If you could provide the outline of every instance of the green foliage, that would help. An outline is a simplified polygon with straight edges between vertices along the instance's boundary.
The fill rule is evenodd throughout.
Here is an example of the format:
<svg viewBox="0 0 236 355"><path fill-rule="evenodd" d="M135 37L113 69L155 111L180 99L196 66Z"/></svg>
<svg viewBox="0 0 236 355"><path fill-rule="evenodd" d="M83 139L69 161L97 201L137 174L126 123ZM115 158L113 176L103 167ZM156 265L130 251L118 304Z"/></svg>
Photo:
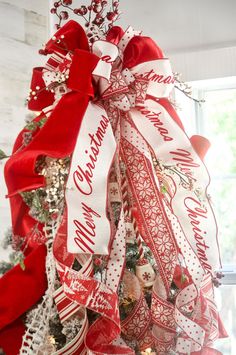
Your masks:
<svg viewBox="0 0 236 355"><path fill-rule="evenodd" d="M46 116L44 117L40 120L36 122L37 121L32 121L28 123L25 127L25 129L30 130L28 131L33 131L37 129L38 128L42 128L46 122L47 121L47 117Z"/></svg>
<svg viewBox="0 0 236 355"><path fill-rule="evenodd" d="M15 265L19 264L22 270L24 271L26 267L24 261L24 254L21 252L16 252L14 256L14 263Z"/></svg>
<svg viewBox="0 0 236 355"><path fill-rule="evenodd" d="M32 121L33 122L29 122L25 127L25 129L32 131L34 131L38 126L36 122Z"/></svg>
<svg viewBox="0 0 236 355"><path fill-rule="evenodd" d="M3 275L13 267L13 266L10 262L2 261L0 263L0 275Z"/></svg>
<svg viewBox="0 0 236 355"><path fill-rule="evenodd" d="M137 244L127 244L126 253L126 268L134 273L135 273L135 269L137 262L139 258L139 254Z"/></svg>
<svg viewBox="0 0 236 355"><path fill-rule="evenodd" d="M6 158L8 158L8 157L3 150L0 149L0 160L2 160Z"/></svg>
<svg viewBox="0 0 236 355"><path fill-rule="evenodd" d="M50 214L47 205L45 205L45 193L44 189L39 189L25 192L21 193L21 195L24 201L30 208L30 212L36 220L37 220L42 223L44 223L48 222Z"/></svg>
<svg viewBox="0 0 236 355"><path fill-rule="evenodd" d="M39 121L38 122L38 127L41 128L43 127L47 120L47 117L46 116L44 117Z"/></svg>
<svg viewBox="0 0 236 355"><path fill-rule="evenodd" d="M6 250L6 249L12 245L12 230L10 227L6 232L3 239L1 243L2 248Z"/></svg>

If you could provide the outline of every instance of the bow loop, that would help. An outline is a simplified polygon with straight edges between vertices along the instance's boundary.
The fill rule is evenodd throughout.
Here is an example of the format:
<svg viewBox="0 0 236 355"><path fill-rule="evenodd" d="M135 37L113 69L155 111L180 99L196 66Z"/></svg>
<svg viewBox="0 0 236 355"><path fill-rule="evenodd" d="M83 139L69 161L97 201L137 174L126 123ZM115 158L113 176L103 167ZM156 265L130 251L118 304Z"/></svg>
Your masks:
<svg viewBox="0 0 236 355"><path fill-rule="evenodd" d="M70 52L74 52L75 49L79 48L84 50L89 51L88 39L82 26L74 20L70 20L54 34L54 36L46 43L45 48L45 54L51 54L55 53L60 54L64 56Z"/></svg>
<svg viewBox="0 0 236 355"><path fill-rule="evenodd" d="M118 50L117 46L111 43L101 40L94 42L92 49L92 52L97 55L100 59L95 68L92 75L104 78L109 81L112 69L112 66L116 59L119 53Z"/></svg>
<svg viewBox="0 0 236 355"><path fill-rule="evenodd" d="M63 95L71 91L76 91L88 96L93 97L94 95L94 91L92 83L92 73L99 60L97 56L85 50L75 49L73 56L70 52L65 56L51 56L46 64L45 68L35 68L32 77L30 95L28 99L28 105L29 109L39 111L59 100ZM56 61L55 58L59 58L61 59Z"/></svg>
<svg viewBox="0 0 236 355"><path fill-rule="evenodd" d="M79 92L84 95L84 94L93 97L94 93L92 82L92 74L99 60L99 58L94 54L84 50L76 49L71 63L69 76L67 84L68 88L75 91Z"/></svg>
<svg viewBox="0 0 236 355"><path fill-rule="evenodd" d="M113 104L118 108L123 111L127 111L136 106L144 105L147 90L148 86L148 80L142 78L138 78L133 75L129 69L126 69L122 71L116 69L111 73L110 82L109 84L106 80L101 80L100 87L101 92L101 96L103 100L112 100Z"/></svg>
<svg viewBox="0 0 236 355"><path fill-rule="evenodd" d="M157 98L162 98L169 97L170 93L173 89L175 80L173 74L170 63L168 59L158 59L139 64L131 68L130 69L131 73L141 82L145 81L148 82L148 87L146 88L147 94Z"/></svg>
<svg viewBox="0 0 236 355"><path fill-rule="evenodd" d="M130 26L129 26L121 38L118 44L118 48L120 49L120 55L123 60L123 54L127 46L132 38L136 36L140 36L141 35L141 31L137 31L135 30Z"/></svg>

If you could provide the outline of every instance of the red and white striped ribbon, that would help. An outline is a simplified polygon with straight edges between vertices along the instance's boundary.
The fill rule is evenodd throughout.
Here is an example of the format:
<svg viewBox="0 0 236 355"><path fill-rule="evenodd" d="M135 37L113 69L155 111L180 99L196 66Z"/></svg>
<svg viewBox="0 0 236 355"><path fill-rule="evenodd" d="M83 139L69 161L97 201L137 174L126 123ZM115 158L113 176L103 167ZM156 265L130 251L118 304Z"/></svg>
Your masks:
<svg viewBox="0 0 236 355"><path fill-rule="evenodd" d="M66 57L62 54L57 52L58 53L53 53L50 57L45 65L45 68L49 70L49 71L53 71L62 63L65 58Z"/></svg>
<svg viewBox="0 0 236 355"><path fill-rule="evenodd" d="M81 309L78 315L79 316L84 319L83 320L82 326L80 329L78 333L74 338L73 340L69 342L66 346L54 353L54 355L69 355L76 354L85 355L87 354L87 350L84 343L84 339L86 334L88 330L88 325L89 327L86 309Z"/></svg>

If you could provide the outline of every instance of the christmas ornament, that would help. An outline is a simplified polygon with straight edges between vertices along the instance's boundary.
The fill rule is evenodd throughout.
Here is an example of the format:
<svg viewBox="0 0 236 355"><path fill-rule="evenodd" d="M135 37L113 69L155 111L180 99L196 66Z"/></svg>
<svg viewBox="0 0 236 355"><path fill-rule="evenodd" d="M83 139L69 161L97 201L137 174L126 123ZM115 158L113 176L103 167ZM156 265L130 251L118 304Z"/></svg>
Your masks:
<svg viewBox="0 0 236 355"><path fill-rule="evenodd" d="M149 287L153 285L155 280L155 276L156 276L155 272L153 269L151 264L145 259L141 259L137 264L136 267L136 275L144 287Z"/></svg>

